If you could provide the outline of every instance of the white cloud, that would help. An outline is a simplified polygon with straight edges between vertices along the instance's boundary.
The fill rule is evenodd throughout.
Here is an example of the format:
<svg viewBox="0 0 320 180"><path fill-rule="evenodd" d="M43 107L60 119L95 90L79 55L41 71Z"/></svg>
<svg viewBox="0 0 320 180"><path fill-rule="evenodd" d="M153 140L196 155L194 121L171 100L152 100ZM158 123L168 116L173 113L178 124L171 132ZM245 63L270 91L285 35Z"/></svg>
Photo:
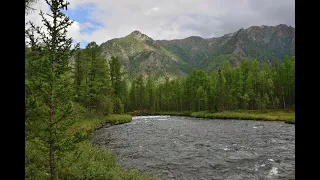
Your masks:
<svg viewBox="0 0 320 180"><path fill-rule="evenodd" d="M47 32L45 26L43 26L42 17L39 15L40 11L40 10L44 13L50 13L49 9L45 1L44 0L40 0L32 7L36 9L33 13L26 15L25 20L26 23L30 21L34 23L36 26L40 26L44 32ZM74 44L83 40L83 38L81 32L80 33L81 28L86 28L94 26L90 23L90 22L82 24L76 21L74 21L74 23L70 26L68 27L67 32L67 36L72 38L74 40ZM48 18L49 22L53 22L52 17L48 16L47 15L47 20ZM30 27L28 26L30 25L26 25L26 28ZM34 35L37 37L37 34Z"/></svg>
<svg viewBox="0 0 320 180"><path fill-rule="evenodd" d="M286 24L295 27L295 0L289 0L227 0L164 0L160 1L156 0L136 0L134 1L120 0L115 1L111 0L69 0L70 4L69 10L90 7L91 11L88 18L103 25L90 33L80 33L80 29L94 27L90 22L82 24L76 23L71 27L68 34L76 40L95 41L98 45L110 39L115 38L123 37L135 30L138 30L154 39L174 39L183 38L194 35L207 38L221 36L228 33L234 32L242 27L247 28L253 25L269 25ZM38 4L43 8L45 3L40 0ZM32 15L32 19L39 21L35 15Z"/></svg>
<svg viewBox="0 0 320 180"><path fill-rule="evenodd" d="M157 7L153 7L153 8L149 10L144 14L148 16L148 15L152 15L152 13L154 13L158 11L160 9Z"/></svg>
<svg viewBox="0 0 320 180"><path fill-rule="evenodd" d="M77 44L77 42L81 42L81 41L83 38L81 32L80 34L81 26L83 26L79 23L75 21L74 22L71 26L68 27L67 32L68 30L67 35L68 37L72 37L73 41L75 41Z"/></svg>
<svg viewBox="0 0 320 180"><path fill-rule="evenodd" d="M80 28L82 29L91 28L95 27L93 24L89 22L84 22L86 23L80 24Z"/></svg>

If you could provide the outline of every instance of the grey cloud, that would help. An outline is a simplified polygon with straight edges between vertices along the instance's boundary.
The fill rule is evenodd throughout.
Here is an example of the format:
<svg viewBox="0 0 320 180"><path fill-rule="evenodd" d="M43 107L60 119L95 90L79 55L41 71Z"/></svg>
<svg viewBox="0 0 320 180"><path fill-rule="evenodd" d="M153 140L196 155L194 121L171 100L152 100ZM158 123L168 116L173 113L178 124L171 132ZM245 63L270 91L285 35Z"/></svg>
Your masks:
<svg viewBox="0 0 320 180"><path fill-rule="evenodd" d="M100 29L88 36L85 36L87 41L96 40L98 44L104 42L112 38L116 38L125 36L134 30L138 30L146 34L154 39L174 39L185 38L189 36L200 36L205 38L216 37L239 30L241 28L247 28L253 25L269 25L286 24L295 27L295 0L200 0L147 0L149 1L139 0L132 1L120 0L115 1L107 0L85 0L74 3L74 8L81 6L81 3L95 3L96 5L89 17L104 24L105 28Z"/></svg>

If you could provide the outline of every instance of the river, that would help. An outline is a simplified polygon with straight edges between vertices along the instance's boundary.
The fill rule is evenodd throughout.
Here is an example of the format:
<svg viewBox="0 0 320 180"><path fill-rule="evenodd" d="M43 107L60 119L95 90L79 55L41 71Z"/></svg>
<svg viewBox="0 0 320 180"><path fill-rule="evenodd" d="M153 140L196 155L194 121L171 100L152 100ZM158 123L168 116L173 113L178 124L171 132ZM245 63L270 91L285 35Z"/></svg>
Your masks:
<svg viewBox="0 0 320 180"><path fill-rule="evenodd" d="M121 167L139 169L145 172L149 172L159 177L159 179L169 180L173 179L180 180L184 179L233 180L286 179L295 179L295 125L279 122L263 121L241 120L211 120L198 118L174 116L135 116L130 123L103 128L94 132L91 141L95 144L97 144L111 150L116 154Z"/></svg>

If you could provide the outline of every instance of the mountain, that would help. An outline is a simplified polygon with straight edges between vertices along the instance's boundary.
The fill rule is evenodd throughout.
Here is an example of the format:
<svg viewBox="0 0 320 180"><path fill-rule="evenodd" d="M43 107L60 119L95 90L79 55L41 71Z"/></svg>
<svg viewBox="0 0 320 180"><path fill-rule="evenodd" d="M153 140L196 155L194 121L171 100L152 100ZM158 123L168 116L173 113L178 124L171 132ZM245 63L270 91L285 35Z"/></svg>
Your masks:
<svg viewBox="0 0 320 180"><path fill-rule="evenodd" d="M144 34L138 31L135 31L130 34L122 38L118 38L110 40L100 45L101 51L101 55L103 58L110 59L113 55L119 57L120 61L130 75L135 75L139 74L148 75L152 74L155 75L172 75L181 76L186 75L186 73L190 71L192 67L184 61L179 57L172 53L151 38Z"/></svg>
<svg viewBox="0 0 320 180"><path fill-rule="evenodd" d="M275 26L253 26L246 29L242 28L235 32L227 34L221 37L206 38L202 38L198 36L191 36L184 39L166 40L154 40L141 32L135 31L125 37L113 39L101 44L101 56L109 60L112 55L118 56L121 62L132 76L139 74L147 75L151 74L156 75L163 75L182 76L190 72L194 68L202 69L207 71L211 71L222 66L225 61L229 61L233 67L238 65L241 58L257 59L262 63L282 62L284 55L292 56L296 53L294 52L295 40L295 28L282 24Z"/></svg>

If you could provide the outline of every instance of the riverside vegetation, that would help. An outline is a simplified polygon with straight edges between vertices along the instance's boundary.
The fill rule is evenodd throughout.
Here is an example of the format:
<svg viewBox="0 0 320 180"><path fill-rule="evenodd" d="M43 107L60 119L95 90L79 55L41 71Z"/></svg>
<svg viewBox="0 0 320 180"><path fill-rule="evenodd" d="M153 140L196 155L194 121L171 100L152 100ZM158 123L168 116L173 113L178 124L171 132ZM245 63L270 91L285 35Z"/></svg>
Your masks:
<svg viewBox="0 0 320 180"><path fill-rule="evenodd" d="M27 43L25 49L25 97L26 101L25 132L25 179L155 179L155 177L133 170L120 169L112 152L94 146L87 140L98 125L107 123L112 124L118 124L130 122L133 117L124 113L135 112L147 112L151 114L188 115L196 117L217 118L284 120L294 122L294 112L285 110L289 108L294 110L295 100L295 58L286 56L281 64L263 65L257 60L242 60L239 66L231 68L230 63L226 62L223 67L209 73L194 68L188 76L173 79L166 76L146 76L130 77L122 66L118 57L114 56L107 60L100 57L101 49L95 42L91 42L83 49L79 49L79 44L72 46L72 39L67 37L66 30L73 22L62 12L67 9L68 3L64 1L51 0L47 2L51 12L51 17L41 12L40 14L47 32L29 22L26 31Z"/></svg>
<svg viewBox="0 0 320 180"><path fill-rule="evenodd" d="M214 112L206 111L200 111L196 112L182 111L183 112L171 111L156 112L148 111L140 111L130 112L130 114L135 115L162 115L183 116L188 116L197 118L218 119L229 119L250 120L256 120L277 121L283 121L287 123L294 124L295 124L295 115L293 110L277 111L267 110L269 111L262 112L258 110L237 110L233 111Z"/></svg>
<svg viewBox="0 0 320 180"><path fill-rule="evenodd" d="M124 114L119 92L120 72L119 62L115 58L110 63L110 68L106 62L94 56L98 46L94 43L89 43L86 49L85 66L80 66L75 61L75 65L70 61L79 45L72 47L72 39L66 36L66 29L73 23L61 10L67 10L68 3L64 1L51 0L47 2L51 12L49 17L41 11L40 15L47 30L47 33L29 21L26 31L28 43L25 49L25 97L26 101L25 118L25 179L110 179L114 180L133 179L155 179L154 177L132 170L121 169L117 163L115 156L109 151L93 146L88 140L90 133L94 131L95 127L104 123L116 124L130 122L133 117ZM26 10L30 10L30 6L26 6ZM28 5L35 1L31 1Z"/></svg>
<svg viewBox="0 0 320 180"><path fill-rule="evenodd" d="M142 114L146 115L151 114L182 115L187 115L195 117L212 118L235 119L277 120L291 123L295 122L294 112L295 98L295 57L290 58L285 55L283 63L270 66L266 65L260 65L259 61L255 60L242 60L239 66L232 68L227 61L222 68L209 74L202 70L194 69L187 77L172 79L167 78L163 79L150 77L144 78L140 76L132 81L130 91L128 97L129 101L125 104L132 113L136 115Z"/></svg>

